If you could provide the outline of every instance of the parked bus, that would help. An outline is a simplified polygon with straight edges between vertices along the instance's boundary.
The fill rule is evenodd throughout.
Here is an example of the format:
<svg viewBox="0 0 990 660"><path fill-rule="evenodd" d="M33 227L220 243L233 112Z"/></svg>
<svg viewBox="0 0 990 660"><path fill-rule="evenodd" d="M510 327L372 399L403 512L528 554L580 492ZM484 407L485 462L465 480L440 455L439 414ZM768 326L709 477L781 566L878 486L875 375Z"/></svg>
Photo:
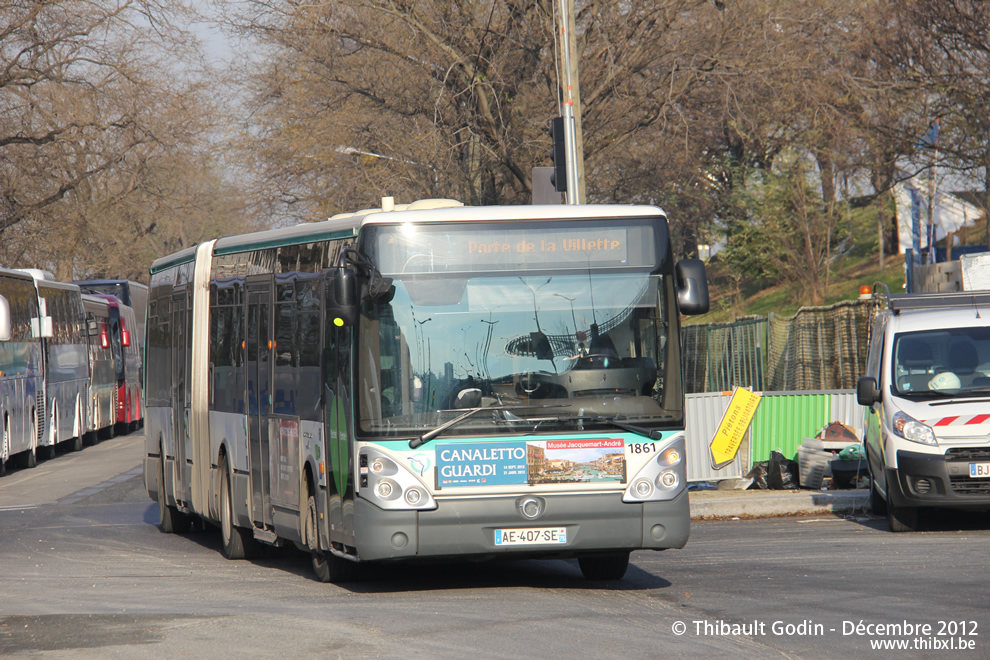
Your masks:
<svg viewBox="0 0 990 660"><path fill-rule="evenodd" d="M41 324L36 288L32 276L23 272L0 269L0 419L2 423L2 439L0 443L0 476L4 473L12 459L19 459L24 467L33 467L36 463L35 448L41 440L45 418L45 395L43 365L43 351L40 334Z"/></svg>
<svg viewBox="0 0 990 660"><path fill-rule="evenodd" d="M318 580L348 580L356 563L445 558L576 558L587 579L622 578L632 550L683 548L689 532L678 313L704 313L709 305L704 267L697 259L674 263L665 215L655 207L566 205L468 208L450 200L427 200L399 207L386 198L382 208L335 216L327 221L210 241L157 260L152 264L149 302L145 486L159 504L162 532L182 532L196 519L220 526L223 551L229 559L250 556L259 544L293 544L310 554Z"/></svg>
<svg viewBox="0 0 990 660"><path fill-rule="evenodd" d="M85 311L79 286L55 281L50 273L34 269L24 269L34 277L41 317L51 317L51 332L42 331L46 404L46 423L42 439L37 448L44 458L53 458L56 445L64 443L68 448L76 451L82 448L85 431L89 381L88 350L88 339L84 332Z"/></svg>
<svg viewBox="0 0 990 660"><path fill-rule="evenodd" d="M114 279L97 279L95 280L82 280L73 282L85 292L98 295L107 295L114 296L125 305L133 309L137 325L134 327L136 336L139 343L144 341L145 331L145 322L148 298L148 289L147 285L134 281Z"/></svg>
<svg viewBox="0 0 990 660"><path fill-rule="evenodd" d="M106 295L110 319L110 333L114 359L117 388L117 401L116 434L125 434L137 430L143 423L143 413L142 352L139 347L136 328L138 327L134 310L113 296Z"/></svg>
<svg viewBox="0 0 990 660"><path fill-rule="evenodd" d="M112 325L109 303L107 297L84 294L82 298L86 316L86 334L88 338L88 360L90 381L88 403L86 432L83 440L90 445L99 440L113 437L115 425L117 421L117 402L118 392L117 369L115 365L115 353L119 352L112 339Z"/></svg>

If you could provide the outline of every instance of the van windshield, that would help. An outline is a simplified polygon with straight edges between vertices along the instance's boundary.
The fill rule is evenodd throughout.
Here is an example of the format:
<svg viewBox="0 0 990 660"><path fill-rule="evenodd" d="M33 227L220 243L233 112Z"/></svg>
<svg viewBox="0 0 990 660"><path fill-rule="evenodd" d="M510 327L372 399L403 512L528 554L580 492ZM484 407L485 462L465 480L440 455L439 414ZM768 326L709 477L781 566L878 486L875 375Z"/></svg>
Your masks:
<svg viewBox="0 0 990 660"><path fill-rule="evenodd" d="M990 393L990 327L969 327L930 330L898 334L895 338L893 353L893 383L894 393L903 396L923 397L962 396L978 396Z"/></svg>

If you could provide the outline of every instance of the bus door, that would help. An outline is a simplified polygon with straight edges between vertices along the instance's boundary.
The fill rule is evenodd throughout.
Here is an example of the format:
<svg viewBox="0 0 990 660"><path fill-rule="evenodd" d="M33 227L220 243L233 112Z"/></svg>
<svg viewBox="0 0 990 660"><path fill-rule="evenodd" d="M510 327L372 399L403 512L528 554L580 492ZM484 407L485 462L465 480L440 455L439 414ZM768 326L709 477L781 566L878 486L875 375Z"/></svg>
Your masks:
<svg viewBox="0 0 990 660"><path fill-rule="evenodd" d="M353 464L348 420L349 400L347 385L350 369L350 350L351 328L336 328L328 323L325 347L326 371L326 381L324 385L324 425L326 436L328 471L328 489L329 535L332 543L352 547L356 545L353 518L354 478L351 468Z"/></svg>
<svg viewBox="0 0 990 660"><path fill-rule="evenodd" d="M251 478L251 503L252 519L258 527L270 527L272 523L272 509L270 499L270 483L268 420L271 404L271 367L270 363L271 349L271 285L267 282L247 285L247 359L245 363L246 373L248 412L247 423Z"/></svg>
<svg viewBox="0 0 990 660"><path fill-rule="evenodd" d="M174 452L173 481L176 501L187 501L186 485L187 481L185 468L188 443L188 429L187 425L190 396L190 384L188 376L189 349L188 344L188 326L189 314L186 290L177 290L172 297L172 307L171 332L172 378L173 448Z"/></svg>

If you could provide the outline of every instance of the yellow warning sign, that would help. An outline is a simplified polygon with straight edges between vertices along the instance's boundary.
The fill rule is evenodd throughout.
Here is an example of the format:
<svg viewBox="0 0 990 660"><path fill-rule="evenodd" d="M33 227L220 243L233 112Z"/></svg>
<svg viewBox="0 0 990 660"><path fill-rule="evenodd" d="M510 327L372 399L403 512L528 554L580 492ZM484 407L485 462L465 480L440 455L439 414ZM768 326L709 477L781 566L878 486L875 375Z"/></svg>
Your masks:
<svg viewBox="0 0 990 660"><path fill-rule="evenodd" d="M717 470L723 468L735 458L743 438L751 423L757 407L761 399L761 395L757 394L746 388L735 388L728 407L723 416L714 438L710 444L710 455L712 468Z"/></svg>

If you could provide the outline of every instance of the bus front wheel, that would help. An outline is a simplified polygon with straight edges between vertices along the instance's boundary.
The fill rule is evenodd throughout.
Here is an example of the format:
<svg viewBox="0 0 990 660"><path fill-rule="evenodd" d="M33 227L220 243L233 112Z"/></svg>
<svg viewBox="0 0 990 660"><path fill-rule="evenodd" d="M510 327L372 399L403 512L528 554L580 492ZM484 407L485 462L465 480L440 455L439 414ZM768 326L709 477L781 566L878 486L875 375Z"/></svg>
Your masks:
<svg viewBox="0 0 990 660"><path fill-rule="evenodd" d="M630 554L629 552L621 552L613 554L599 556L579 557L578 562L583 575L586 579L594 581L615 580L621 579L627 571Z"/></svg>
<svg viewBox="0 0 990 660"><path fill-rule="evenodd" d="M318 516L315 496L311 493L308 499L306 525L306 544L311 556L312 566L318 581L326 583L331 582L335 583L349 581L355 579L357 567L354 563L336 556L319 548L318 531Z"/></svg>

